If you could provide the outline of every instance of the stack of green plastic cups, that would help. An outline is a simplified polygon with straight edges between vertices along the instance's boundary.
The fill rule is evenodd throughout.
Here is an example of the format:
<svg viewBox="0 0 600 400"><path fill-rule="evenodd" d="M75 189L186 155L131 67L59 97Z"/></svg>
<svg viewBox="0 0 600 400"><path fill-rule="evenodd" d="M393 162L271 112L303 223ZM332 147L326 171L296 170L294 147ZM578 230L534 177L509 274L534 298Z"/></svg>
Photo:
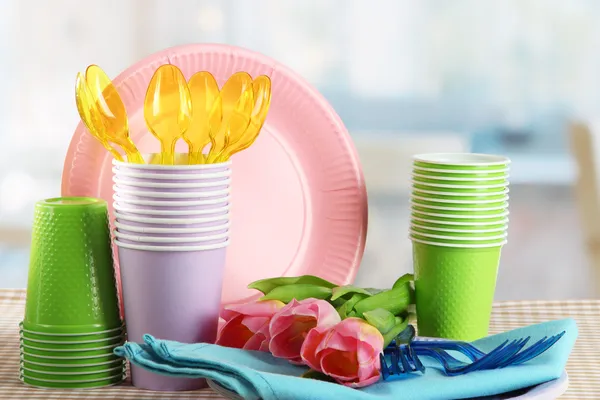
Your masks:
<svg viewBox="0 0 600 400"><path fill-rule="evenodd" d="M73 197L50 199L38 202L35 207L25 312L24 319L20 325L20 379L28 385L50 388L92 388L113 385L122 382L125 376L125 361L113 354L113 349L125 341L125 331L120 316L112 254L106 201L94 198Z"/></svg>
<svg viewBox="0 0 600 400"><path fill-rule="evenodd" d="M416 303L419 335L469 341L487 336L501 250L507 242L508 208L508 181L509 159L501 156L465 153L423 154L414 157L412 173L410 236L413 246L413 260L415 275Z"/></svg>

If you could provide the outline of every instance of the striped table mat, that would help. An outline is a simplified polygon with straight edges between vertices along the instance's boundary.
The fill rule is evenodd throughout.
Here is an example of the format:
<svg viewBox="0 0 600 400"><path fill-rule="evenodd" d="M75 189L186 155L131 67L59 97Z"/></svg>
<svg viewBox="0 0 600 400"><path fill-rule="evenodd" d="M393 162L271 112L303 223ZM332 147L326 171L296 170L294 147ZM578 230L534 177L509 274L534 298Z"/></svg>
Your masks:
<svg viewBox="0 0 600 400"><path fill-rule="evenodd" d="M492 317L491 333L497 333L536 323L569 317L577 319L580 335L567 367L570 382L568 392L560 399L600 399L600 367L597 362L600 357L600 300L588 301L532 301L504 302L495 304ZM63 399L70 400L105 399L121 400L134 399L224 399L210 389L192 392L166 393L143 391L135 388L128 382L122 385L98 389L76 390L52 390L27 387L18 380L19 349L18 324L23 317L25 290L0 290L0 400L27 399Z"/></svg>

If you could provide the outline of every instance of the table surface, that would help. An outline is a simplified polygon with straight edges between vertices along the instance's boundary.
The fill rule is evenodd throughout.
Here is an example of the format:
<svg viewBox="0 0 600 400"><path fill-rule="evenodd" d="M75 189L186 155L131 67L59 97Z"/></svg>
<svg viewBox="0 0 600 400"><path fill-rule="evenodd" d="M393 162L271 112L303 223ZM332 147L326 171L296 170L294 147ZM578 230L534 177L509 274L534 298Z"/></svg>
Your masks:
<svg viewBox="0 0 600 400"><path fill-rule="evenodd" d="M490 333L497 333L536 323L569 317L574 318L579 325L579 336L567 366L570 382L568 392L560 399L600 399L600 367L598 363L600 356L600 300L581 300L579 301L532 301L504 302L495 304L493 309ZM138 399L217 399L224 398L209 389L192 392L165 393L140 390L134 387L127 381L122 385L98 389L76 390L38 389L25 386L18 380L19 360L19 343L18 324L23 317L25 294L25 290L0 290L0 361L0 400L23 399L113 399L117 400Z"/></svg>

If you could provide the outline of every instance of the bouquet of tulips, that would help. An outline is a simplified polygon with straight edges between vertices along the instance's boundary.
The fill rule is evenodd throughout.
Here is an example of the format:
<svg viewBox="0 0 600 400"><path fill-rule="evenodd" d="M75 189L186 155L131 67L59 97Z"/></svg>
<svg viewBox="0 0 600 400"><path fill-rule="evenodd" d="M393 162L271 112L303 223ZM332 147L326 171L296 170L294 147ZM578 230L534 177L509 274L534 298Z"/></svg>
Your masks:
<svg viewBox="0 0 600 400"><path fill-rule="evenodd" d="M353 387L364 387L379 381L381 368L379 355L388 344L407 327L410 315L409 308L414 302L413 275L407 274L398 279L391 289L384 290L346 286L339 286L315 276L281 277L255 281L247 287L263 292L263 297L254 302L226 307L222 314L225 323L220 330L216 343L223 346L271 352L273 356L286 359L295 364L306 365L311 369L303 375L308 378L323 379Z"/></svg>

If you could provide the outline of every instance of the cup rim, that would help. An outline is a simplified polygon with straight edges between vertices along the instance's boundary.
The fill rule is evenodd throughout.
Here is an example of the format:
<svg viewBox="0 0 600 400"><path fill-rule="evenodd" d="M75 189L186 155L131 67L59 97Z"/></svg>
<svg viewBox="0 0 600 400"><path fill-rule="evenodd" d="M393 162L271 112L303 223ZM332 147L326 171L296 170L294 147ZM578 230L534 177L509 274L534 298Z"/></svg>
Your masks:
<svg viewBox="0 0 600 400"><path fill-rule="evenodd" d="M510 171L509 166L503 169L485 170L475 170L453 169L440 169L423 167L418 165L413 164L412 166L413 172L417 171L432 172L436 173L457 174L485 175L493 173L495 174L500 173L506 173Z"/></svg>
<svg viewBox="0 0 600 400"><path fill-rule="evenodd" d="M431 227L420 225L414 221L410 221L410 228L415 227L419 229L425 229L435 231L445 232L452 233L468 233L466 234L488 233L505 231L509 228L505 225L503 228L485 229L473 229L475 230L467 229L464 230L458 229L441 228L435 227Z"/></svg>
<svg viewBox="0 0 600 400"><path fill-rule="evenodd" d="M129 199L125 199L118 195L118 193L113 193L113 201L123 203L127 203L135 205L160 206L161 207L189 207L210 205L217 204L225 202L229 203L231 199L231 195L229 194L221 199L214 199L194 201L161 201Z"/></svg>
<svg viewBox="0 0 600 400"><path fill-rule="evenodd" d="M453 181L476 182L482 182L502 180L507 180L510 175L506 174L501 177L494 177L476 178L472 178L456 177L458 178L450 177L442 177L426 175L415 173L414 170L411 174L411 177L444 181ZM428 183L427 181L423 183Z"/></svg>
<svg viewBox="0 0 600 400"><path fill-rule="evenodd" d="M409 239L413 242L417 242L417 243L435 246L445 247L464 248L484 248L497 247L501 247L507 243L507 240L500 242L497 244L453 244L433 242L425 241L418 239L414 238L409 235Z"/></svg>
<svg viewBox="0 0 600 400"><path fill-rule="evenodd" d="M417 210L412 210L411 208L411 213L416 212L420 214L429 216L441 218L460 219L485 219L498 218L505 217L509 215L509 211L508 210L502 213L499 213L493 216L483 215L484 216L477 215L473 216L463 215L445 214L424 212Z"/></svg>
<svg viewBox="0 0 600 400"><path fill-rule="evenodd" d="M134 250L148 251L163 252L181 252L198 251L202 251L215 250L227 247L231 240L227 240L223 242L214 244L197 246L160 246L140 245L126 244L114 239L114 242L117 247Z"/></svg>
<svg viewBox="0 0 600 400"><path fill-rule="evenodd" d="M28 383L24 381L24 378L40 382L57 383L63 383L67 385L77 383L77 384L82 383L91 383L116 379L118 377L122 377L124 380L125 371L119 374L110 376L109 377L89 380L57 380L43 379L31 377L24 374L24 371L20 371L20 379L23 383L28 384Z"/></svg>
<svg viewBox="0 0 600 400"><path fill-rule="evenodd" d="M113 361L108 361L99 363L85 364L55 364L41 363L33 361L26 360L23 358L23 354L20 354L20 363L27 363L43 367L64 368L79 368L94 367L103 365L119 363L123 363L125 361L122 359L117 359Z"/></svg>
<svg viewBox="0 0 600 400"><path fill-rule="evenodd" d="M494 225L498 225L502 224L507 225L509 221L508 217L501 221L497 222L468 222L446 221L440 221L424 219L419 217L415 217L411 215L410 219L413 220L420 221L428 223L444 225L449 225L464 226L468 225L479 226Z"/></svg>
<svg viewBox="0 0 600 400"><path fill-rule="evenodd" d="M213 173L195 174L169 174L146 172L142 172L122 170L115 166L113 166L112 171L115 176L120 176L124 177L141 179L172 180L176 181L181 180L198 180L211 179L226 176L231 176L231 168L224 171L218 171Z"/></svg>
<svg viewBox="0 0 600 400"><path fill-rule="evenodd" d="M118 166L122 166L126 168L136 169L143 170L172 170L176 169L187 170L198 170L209 169L222 168L228 166L232 164L231 160L219 163L203 164L196 164L188 165L190 164L173 165L151 164L135 164L123 161L119 161L115 159L112 160L113 165ZM161 153L145 153L141 155L145 161L153 156L160 154Z"/></svg>
<svg viewBox="0 0 600 400"><path fill-rule="evenodd" d="M413 199L425 201L442 203L455 204L487 204L501 202L509 202L509 196L505 195L502 199L482 200L483 201L473 200L465 200L443 199L429 198L420 196L416 196L411 193L410 198Z"/></svg>
<svg viewBox="0 0 600 400"><path fill-rule="evenodd" d="M410 201L411 209L421 212L413 208L413 206L425 208L433 210L448 211L461 211L466 213L471 212L477 212L496 211L506 209L508 208L508 202L505 206L491 207L474 207L470 208L452 207L448 207L436 206L424 204L416 203L411 199Z"/></svg>
<svg viewBox="0 0 600 400"><path fill-rule="evenodd" d="M504 234L495 236L487 237L460 237L439 235L435 235L414 231L409 227L409 234L414 235L422 236L428 238L441 240L464 241L488 241L506 239L509 234L505 232Z"/></svg>
<svg viewBox="0 0 600 400"><path fill-rule="evenodd" d="M176 219L164 218L141 217L133 216L124 216L117 211L114 212L114 213L117 220L153 224L181 225L185 225L194 224L214 222L223 220L225 221L229 221L229 213L213 217L199 218L186 218L188 219L180 218Z"/></svg>
<svg viewBox="0 0 600 400"><path fill-rule="evenodd" d="M415 181L414 179L409 179L413 186L411 188L418 189L413 185L430 186L428 187L439 188L455 189L466 190L480 190L497 189L505 187L508 187L509 183L502 184L486 185L453 185L424 182Z"/></svg>
<svg viewBox="0 0 600 400"><path fill-rule="evenodd" d="M113 192L121 194L127 194L142 197L175 199L188 198L202 198L220 196L229 196L231 189L229 188L219 190L202 192L154 192L140 191L120 188L116 183L113 187Z"/></svg>
<svg viewBox="0 0 600 400"><path fill-rule="evenodd" d="M64 341L66 342L58 341L44 340L28 338L23 335L23 331L22 330L19 332L21 340L25 340L36 343L66 345L85 344L101 342L112 341L119 339L124 339L125 335L124 333L120 335L114 336L108 338L91 340L75 341Z"/></svg>
<svg viewBox="0 0 600 400"><path fill-rule="evenodd" d="M509 165L511 161L506 156L478 153L424 153L412 156L414 161L431 164L450 165L455 165L459 167L463 166L486 167L500 165Z"/></svg>
<svg viewBox="0 0 600 400"><path fill-rule="evenodd" d="M150 189L154 188L159 189L195 189L208 188L220 186L227 186L231 185L231 178L228 178L221 181L215 182L187 183L176 183L148 182L129 182L121 180L117 177L113 177L113 183L117 185L122 185L136 187L140 187L146 189Z"/></svg>
<svg viewBox="0 0 600 400"><path fill-rule="evenodd" d="M120 330L124 332L125 326L123 323L119 328L112 328L107 330L91 332L81 333L52 333L36 331L31 330L24 327L24 322L20 320L19 325L20 331L26 332L32 334L43 336L66 336L64 337L73 336L88 336L113 332ZM69 327L74 325L57 325L63 327Z"/></svg>
<svg viewBox="0 0 600 400"><path fill-rule="evenodd" d="M456 197L486 197L503 195L507 195L509 192L509 187L505 188L502 192L484 193L476 193L454 192L450 192L430 191L430 190L411 187L411 191L417 191L423 193L435 195L451 196Z"/></svg>
<svg viewBox="0 0 600 400"><path fill-rule="evenodd" d="M150 244L153 243L200 243L209 241L225 239L229 237L229 232L224 233L211 236L185 238L187 237L162 237L142 236L138 236L126 234L119 232L115 229L113 232L115 238L119 238L131 241Z"/></svg>
<svg viewBox="0 0 600 400"><path fill-rule="evenodd" d="M123 359L119 357L112 352L108 352L104 354L87 356L53 356L39 355L25 352L25 349L21 348L20 351L21 356L27 355L28 356L42 359L57 360L85 360L94 358L111 357L117 357L111 362L115 362ZM64 364L67 365L80 365L78 364Z"/></svg>
<svg viewBox="0 0 600 400"><path fill-rule="evenodd" d="M118 369L125 370L125 366L123 365L97 371L73 372L46 371L41 371L26 367L21 362L20 368L21 370L35 373L39 374L50 375L66 376L83 375L88 375L108 372L117 370Z"/></svg>
<svg viewBox="0 0 600 400"><path fill-rule="evenodd" d="M115 202L113 204L113 209L122 212L130 213L135 214L141 214L163 216L167 217L170 216L198 216L210 214L214 214L226 212L229 212L230 208L229 203L228 205L213 209L187 210L163 210L141 209L123 207L119 203Z"/></svg>
<svg viewBox="0 0 600 400"><path fill-rule="evenodd" d="M24 349L26 348L35 350L40 351L50 352L65 353L82 352L97 351L109 349L113 349L121 345L120 343L104 346L92 348L78 349L62 349L46 348L42 348L31 346L24 344L20 339L20 347ZM30 352L26 354L31 354Z"/></svg>
<svg viewBox="0 0 600 400"><path fill-rule="evenodd" d="M145 227L133 226L121 223L122 222L115 221L114 224L116 228L143 234L148 233L186 234L203 233L222 230L230 228L230 222L227 222L221 225L214 226L201 228L161 228Z"/></svg>

